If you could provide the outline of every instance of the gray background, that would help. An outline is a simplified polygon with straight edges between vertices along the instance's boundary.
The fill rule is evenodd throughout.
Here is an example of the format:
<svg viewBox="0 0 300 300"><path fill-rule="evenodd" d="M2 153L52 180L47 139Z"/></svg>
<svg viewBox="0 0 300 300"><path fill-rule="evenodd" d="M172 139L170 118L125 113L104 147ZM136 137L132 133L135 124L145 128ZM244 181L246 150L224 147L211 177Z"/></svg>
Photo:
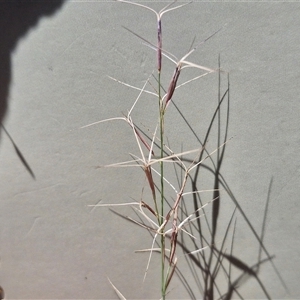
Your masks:
<svg viewBox="0 0 300 300"><path fill-rule="evenodd" d="M0 258L0 284L5 290L7 299L111 299L117 297L107 281L107 275L127 298L156 299L160 298L157 260L153 261L146 282L142 284L147 256L142 254L134 254L134 249L149 248L152 240L142 229L135 227L114 215L106 208L94 208L87 206L99 203L121 203L140 199L144 179L139 169L95 169L97 165L129 160L128 152L138 153L130 128L121 122L107 123L84 129L79 127L102 119L118 116L129 109L137 95L137 91L131 90L108 79L108 75L141 87L155 66L155 52L141 44L140 40L125 30L122 25L130 28L154 43L156 38L156 22L154 13L122 3L104 2L68 1L51 16L41 18L18 42L12 54L11 77L9 88L8 107L4 124L35 173L36 180L32 179L18 158L9 139L2 131L0 153ZM270 199L265 242L270 253L276 255L275 263L290 290L286 292L270 265L263 266L260 276L274 299L300 299L299 193L300 147L299 129L300 9L300 3L268 2L197 2L166 15L163 19L164 48L179 57L186 53L195 35L199 42L227 23L223 30L197 50L189 60L215 69L221 53L222 68L230 72L231 80L230 140L222 172L237 198L257 230L261 228L264 207L271 178L274 178ZM216 75L211 75L183 90L176 102L201 134L205 132L216 103L217 84ZM248 264L258 248L243 220L239 216L235 250ZM168 135L179 150L182 141L175 139L183 136L185 148L196 146L189 137L188 129L178 123L175 110L171 107L167 119L169 128ZM147 97L145 101L139 103L134 113L137 123L152 130L155 107ZM255 281L249 280L242 288L245 298L257 299L263 297ZM184 289L175 280L169 299L183 299L188 297ZM174 66L165 60L165 85L172 74ZM152 8L160 9L166 2L150 2ZM194 97L193 88L200 92L201 97ZM233 210L229 206L228 217ZM215 146L209 145L211 152Z"/></svg>

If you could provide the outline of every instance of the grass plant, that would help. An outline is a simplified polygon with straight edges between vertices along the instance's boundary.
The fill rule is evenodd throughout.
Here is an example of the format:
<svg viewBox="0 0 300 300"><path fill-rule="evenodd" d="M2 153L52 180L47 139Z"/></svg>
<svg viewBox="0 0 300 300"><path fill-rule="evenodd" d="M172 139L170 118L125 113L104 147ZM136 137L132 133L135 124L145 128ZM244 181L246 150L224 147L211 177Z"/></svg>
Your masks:
<svg viewBox="0 0 300 300"><path fill-rule="evenodd" d="M175 272L192 299L230 299L234 297L244 298L239 290L240 285L249 277L255 279L263 297L270 299L271 297L258 275L262 263L269 261L279 275L263 242L265 225L261 234L257 233L230 188L221 172L228 136L230 94L229 75L221 69L220 58L217 68L206 67L189 60L190 55L195 52L199 46L205 43L216 34L218 30L199 43L194 43L187 52L179 59L163 47L162 22L163 16L190 3L176 4L175 2L169 3L158 12L144 4L121 0L116 1L125 4L133 5L140 9L148 10L155 15L157 23L157 43L152 43L129 28L124 28L135 36L156 53L156 69L149 74L142 87L138 87L111 77L110 78L120 84L137 91L137 96L126 115L103 120L84 126L86 127L110 121L121 120L131 127L140 155L130 154L131 160L102 166L102 168L139 168L144 174L152 200L148 202L144 199L127 203L100 204L96 206L131 206L137 218L118 215L148 231L152 237L152 248L139 251L148 253L148 260L145 272L146 277L152 257L156 253L160 254L161 299L166 299ZM206 133L202 139L180 110L175 101L177 91L188 84L197 81L211 74L217 74L218 82L218 97L215 110L207 127ZM166 135L166 117L172 104L198 144L198 148L179 151L173 151ZM236 221L235 216L238 212L249 227L258 246L258 259L252 266L244 262L234 254ZM158 121L151 134L145 132L135 123L133 115L136 105L146 94L156 98ZM221 217L221 198L229 199L234 207L226 222ZM179 257L185 260L198 289L192 288L190 280L177 266ZM197 71L198 75L180 82L182 73L188 68ZM173 75L164 71L164 60L174 63ZM203 189L202 178L210 178L212 189ZM216 144L212 151L210 139L213 131L217 133ZM109 281L121 300L125 298L109 279ZM226 88L222 91L222 78L226 76ZM165 78L169 78L169 86L164 87ZM176 144L184 143L184 136L182 141L177 140ZM170 169L174 175L169 179ZM221 227L223 236L218 234ZM177 253L181 249L183 256ZM265 224L266 212L263 222ZM175 177L177 182L172 182Z"/></svg>

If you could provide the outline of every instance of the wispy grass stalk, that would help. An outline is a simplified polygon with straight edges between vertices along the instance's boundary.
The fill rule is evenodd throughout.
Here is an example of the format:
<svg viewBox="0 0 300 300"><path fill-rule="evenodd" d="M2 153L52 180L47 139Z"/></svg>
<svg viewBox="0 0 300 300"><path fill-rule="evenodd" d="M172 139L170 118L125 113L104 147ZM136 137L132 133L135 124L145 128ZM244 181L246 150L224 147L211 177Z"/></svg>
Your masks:
<svg viewBox="0 0 300 300"><path fill-rule="evenodd" d="M129 28L124 28L143 41L145 45L156 51L156 62L157 76L152 72L141 88L111 77L110 79L139 92L137 97L127 114L120 117L115 117L96 122L83 126L83 128L102 123L119 120L124 121L131 127L140 155L130 154L132 159L124 162L115 163L98 167L136 167L141 168L145 175L145 179L151 192L152 203L147 203L143 200L125 203L111 204L99 204L94 206L130 206L138 218L125 217L114 211L118 215L135 224L147 230L152 236L151 249L144 249L136 252L149 252L145 273L145 279L150 265L153 253L160 252L161 262L161 299L165 300L173 277L176 272L193 299L197 298L177 266L178 259L178 248L182 249L187 263L190 268L201 293L201 297L206 300L221 299L231 299L234 293L243 299L238 290L238 286L246 276L254 277L267 299L271 298L258 276L259 266L266 261L271 261L273 257L268 253L263 243L264 227L260 238L228 186L221 172L221 168L228 139L229 109L229 75L227 90L221 93L221 65L219 56L219 64L217 69L206 67L195 63L188 60L189 56L196 51L198 47L207 41L223 28L216 31L204 40L194 46L180 59L163 48L162 19L164 14L182 7L192 2L174 6L175 1L168 4L158 12L146 5L125 0L115 0L121 2L143 8L155 14L157 23L157 41L155 45ZM205 76L218 71L218 103L203 141L199 137L175 104L173 99L178 89ZM198 148L177 153L166 144L165 129L166 114L172 102L182 118L200 145ZM233 243L236 224L233 220L237 210L241 214L257 240L259 245L258 262L251 267L233 255ZM157 98L158 106L158 121L152 136L148 136L133 122L132 113L144 94ZM222 240L217 234L220 227L221 195L224 191L234 203L235 208L227 225L221 224L226 230ZM165 90L161 81L165 75L163 67L163 58L171 61L175 67L168 86ZM199 177L200 169L213 177L213 189L206 190L199 188ZM208 151L206 146L215 121L217 122L217 144L214 151ZM193 78L179 84L180 76L185 68L195 68L202 73ZM225 136L221 138L221 105L226 102L227 98L227 109L225 125ZM177 177L177 186L167 178L165 170L170 162L174 167L174 172ZM218 286L217 281L221 274L228 282L228 290L222 293L222 288ZM192 213L187 210L185 197L192 197L194 206ZM230 242L230 253L228 254L225 246L233 226L232 238ZM241 271L240 277L233 279L232 271L233 267ZM109 281L113 288L121 299L126 299L117 288ZM211 199L204 201L201 195L205 192L211 194ZM205 210L210 204L212 211L210 220ZM262 260L262 253L266 253L267 259ZM169 188L174 195L166 195ZM192 249L186 242L191 242ZM189 157L194 154L193 160ZM209 160L210 165L206 164ZM191 189L188 188L191 183Z"/></svg>

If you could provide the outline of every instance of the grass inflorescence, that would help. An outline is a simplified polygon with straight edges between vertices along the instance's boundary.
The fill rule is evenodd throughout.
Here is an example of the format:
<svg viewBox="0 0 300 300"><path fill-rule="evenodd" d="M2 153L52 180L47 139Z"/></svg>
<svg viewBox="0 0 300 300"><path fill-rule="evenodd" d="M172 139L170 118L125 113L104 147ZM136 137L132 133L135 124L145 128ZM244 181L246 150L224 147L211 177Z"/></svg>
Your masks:
<svg viewBox="0 0 300 300"><path fill-rule="evenodd" d="M198 44L194 45L179 59L163 48L162 19L165 14L189 4L185 3L176 5L175 1L166 5L158 12L144 4L121 0L116 1L136 6L155 14L157 23L157 44L152 43L129 28L124 28L136 36L148 47L156 52L155 71L151 72L141 88L111 77L110 78L118 83L138 91L138 95L127 114L99 121L82 127L88 127L100 123L118 120L124 121L132 130L140 155L131 154L131 160L102 166L102 168L113 167L139 168L143 172L150 191L151 201L142 200L119 204L100 204L96 206L131 206L138 218L122 217L150 232L152 237L152 248L137 251L149 253L145 278L154 253L161 253L161 299L166 299L174 273L178 276L192 299L230 299L235 296L244 299L238 288L246 278L251 277L255 279L264 297L270 299L270 295L258 275L262 263L269 261L274 266L271 256L263 244L264 229L260 236L255 230L227 183L221 172L228 136L230 92L229 75L221 69L220 60L217 68L211 68L189 61L190 55L222 29L216 31ZM218 101L210 123L207 128L205 136L201 139L177 106L174 100L177 90L212 73L218 74ZM200 147L183 151L173 151L166 136L166 116L172 103L179 113ZM257 242L259 251L257 262L250 266L234 255L236 221L235 216L238 211L242 216ZM153 96L157 99L157 125L151 134L146 134L135 123L132 114L137 104L145 94ZM190 281L178 267L178 249L182 249L186 263L197 286L197 290L191 287ZM225 224L220 222L222 196L229 198L235 207ZM187 68L195 69L199 74L192 78L180 83L181 75ZM210 152L207 146L214 125L217 129L216 148ZM212 189L201 189L202 173L211 178L213 185ZM164 58L174 64L173 74L164 74ZM175 177L168 179L166 169L171 163ZM221 92L221 78L225 74L227 82L225 91ZM125 298L109 279L109 281L121 300ZM169 83L166 89L163 85L163 77L169 76ZM221 116L221 109L225 106L225 122ZM194 205L192 212L188 207L186 199ZM212 196L207 201L201 196L206 193ZM223 237L217 235L221 226ZM205 210L209 207L210 216ZM177 182L172 182L173 178L177 178ZM167 194L171 191L172 195Z"/></svg>

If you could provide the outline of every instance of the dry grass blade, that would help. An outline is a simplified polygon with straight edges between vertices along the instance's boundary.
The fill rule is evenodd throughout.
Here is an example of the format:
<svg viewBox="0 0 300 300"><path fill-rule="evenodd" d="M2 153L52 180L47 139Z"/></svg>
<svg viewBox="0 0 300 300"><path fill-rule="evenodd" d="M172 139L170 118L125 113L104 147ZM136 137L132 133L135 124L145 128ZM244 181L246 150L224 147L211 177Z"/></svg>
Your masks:
<svg viewBox="0 0 300 300"><path fill-rule="evenodd" d="M126 299L122 294L111 281L107 276L107 278L108 280L111 285L115 291L119 298L119 299L123 300L127 300Z"/></svg>
<svg viewBox="0 0 300 300"><path fill-rule="evenodd" d="M192 216L197 214L198 212L202 210L208 205L217 199L213 199L204 204L191 214L184 219L177 227L178 231L179 229L183 230L182 227L188 222L192 222L198 219L199 217L192 219ZM172 215L172 213L178 204L176 201L173 207L169 212L166 218L166 220L158 230L159 232L167 223L167 222ZM173 229L170 229L165 232L165 235L169 234L172 230ZM188 235L195 239L196 239L195 237L188 233ZM177 200L180 199L179 197Z"/></svg>
<svg viewBox="0 0 300 300"><path fill-rule="evenodd" d="M177 7L166 9L176 2L178 1L176 0L172 3L169 4L171 5L168 5L161 10L159 14L160 14L161 17L164 13L165 13L169 12L173 10L175 10L179 8L181 8L192 3L192 1L185 3L181 5L175 6Z"/></svg>
<svg viewBox="0 0 300 300"><path fill-rule="evenodd" d="M94 122L87 125L82 126L82 127L79 128L82 129L98 124L110 121L119 120L127 121L126 120L126 118L122 117L113 117L115 118L111 118L107 119Z"/></svg>
<svg viewBox="0 0 300 300"><path fill-rule="evenodd" d="M128 117L129 117L136 104L140 98L140 97L145 90L146 86L147 85L149 81L152 76L153 72L148 76L148 77L143 86L141 90L140 88L140 92L131 108L128 113Z"/></svg>
<svg viewBox="0 0 300 300"><path fill-rule="evenodd" d="M206 42L219 32L226 26L226 24L220 28L212 34L199 43L198 42L197 46L193 47L186 55L182 57L181 61L185 61L185 59L191 55L198 47Z"/></svg>
<svg viewBox="0 0 300 300"><path fill-rule="evenodd" d="M135 253L152 252L150 251L155 252L161 253L159 252L161 252L161 248L149 248L151 249L147 249L135 250ZM170 252L170 251L169 249L165 249L166 252Z"/></svg>
<svg viewBox="0 0 300 300"><path fill-rule="evenodd" d="M135 224L143 228L153 232L156 232L156 230L149 226L145 225L145 224L135 220L135 219L132 218L121 214L116 211L115 211L111 209L110 210L110 211L122 218L125 219L125 220ZM156 226L155 222L154 225ZM135 207L134 209L136 210ZM152 221L151 218L150 220Z"/></svg>
<svg viewBox="0 0 300 300"><path fill-rule="evenodd" d="M139 3L123 0L114 0L118 2L126 3L137 6L144 8L152 12L157 16L157 20L159 20L162 16L164 14L170 11L180 8L189 4L193 2L191 1L187 3L183 4L182 4L172 8L168 8L171 6L178 1L176 0L170 3L164 7L158 12L157 12L153 9L150 7Z"/></svg>
<svg viewBox="0 0 300 300"><path fill-rule="evenodd" d="M148 150L148 151L152 151L153 156L154 154L149 144L139 132L136 128L134 124L130 115L141 96L142 94L145 90L145 88L149 81L152 76L152 72L145 82L142 88L137 90L141 91L140 92L129 111L126 117L116 117L103 120L92 123L81 127L81 129L89 127L98 124L109 121L119 120L123 120L130 125L134 132L136 139L137 137L137 141L142 157L143 157L143 161L145 161L144 155L139 142L138 139L142 140L141 141Z"/></svg>
<svg viewBox="0 0 300 300"><path fill-rule="evenodd" d="M195 194L207 192L212 192L216 191L216 189L211 189L207 190L201 190L197 191L187 192L183 193L183 196L193 194ZM217 190L219 191L221 190L219 189Z"/></svg>
<svg viewBox="0 0 300 300"><path fill-rule="evenodd" d="M145 5L129 1L123 0L114 0L118 2L126 3L137 6L147 9L153 12L157 15L159 14L153 9Z"/></svg>
<svg viewBox="0 0 300 300"><path fill-rule="evenodd" d="M168 181L164 176L163 179L163 180L172 188L177 195L178 192L176 188L175 188L173 184ZM160 176L160 173L153 168L152 167L152 171L158 175Z"/></svg>
<svg viewBox="0 0 300 300"><path fill-rule="evenodd" d="M103 168L120 167L140 167L140 162L143 162L142 159L138 158L138 159L127 161L117 163L109 164L110 165L97 166L97 168ZM131 163L135 163L136 164L131 164Z"/></svg>
<svg viewBox="0 0 300 300"><path fill-rule="evenodd" d="M215 72L214 69L213 71L204 73L205 74L202 74L191 79L187 81L182 83L179 85L177 85L176 89L177 89L189 83L199 79L205 76L214 72Z"/></svg>
<svg viewBox="0 0 300 300"><path fill-rule="evenodd" d="M185 253L185 255L189 255L198 254L198 253L203 251L208 248L211 248L209 246L205 246L205 247L192 251L188 253Z"/></svg>
<svg viewBox="0 0 300 300"><path fill-rule="evenodd" d="M89 207L106 207L121 206L127 206L136 205L140 205L140 203L136 202L129 202L129 203L113 204L102 204L90 205L86 205Z"/></svg>
<svg viewBox="0 0 300 300"><path fill-rule="evenodd" d="M156 240L156 238L158 234L159 233L156 233L153 238L152 245L151 247L149 256L145 272L143 281L145 281L147 275L147 271L148 272L151 260L153 251L152 249L154 249L154 245Z"/></svg>
<svg viewBox="0 0 300 300"><path fill-rule="evenodd" d="M157 232L156 228L158 228L158 225L149 217L147 215L143 210L142 207L144 206L142 202L141 202L139 206L140 209L138 209L134 207L132 207L137 213L142 215L145 219L146 220L147 220L152 227L148 226L148 228L145 224L145 228L146 226L148 230L155 232Z"/></svg>
<svg viewBox="0 0 300 300"><path fill-rule="evenodd" d="M99 166L96 168L113 167L141 167L140 163L144 164L144 167L153 165L162 161L167 162L175 163L173 159L179 156L183 155L197 152L202 151L203 148L198 148L193 150L182 152L177 154L173 154L169 156L164 157L160 159L151 159L148 163L143 156L143 158L138 158L134 160L130 160L128 161L111 164L107 165ZM203 162L208 156L199 162L198 161L197 165ZM210 154L212 154L216 151L214 151ZM137 163L135 164L130 164L132 163ZM141 149L140 147L140 151L142 152Z"/></svg>
<svg viewBox="0 0 300 300"><path fill-rule="evenodd" d="M109 78L117 82L118 82L118 83L131 88L139 91L142 91L142 89L135 86L129 84L125 82L119 80L110 76L107 77ZM158 94L144 89L143 92L149 94L150 94L157 97L158 95Z"/></svg>

